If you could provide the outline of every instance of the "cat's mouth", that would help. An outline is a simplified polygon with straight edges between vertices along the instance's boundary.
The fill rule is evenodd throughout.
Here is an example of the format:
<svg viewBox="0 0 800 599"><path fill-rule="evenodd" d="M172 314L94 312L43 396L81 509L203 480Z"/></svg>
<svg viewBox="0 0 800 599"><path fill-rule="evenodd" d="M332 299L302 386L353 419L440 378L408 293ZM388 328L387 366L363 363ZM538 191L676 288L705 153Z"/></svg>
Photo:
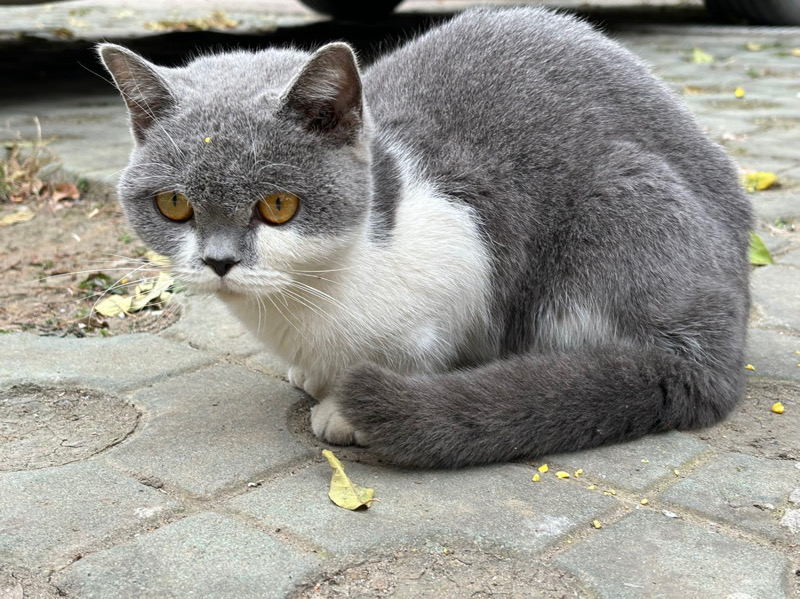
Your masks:
<svg viewBox="0 0 800 599"><path fill-rule="evenodd" d="M206 269L192 270L177 268L174 273L177 278L187 285L192 291L204 293L213 293L223 296L243 296L264 295L278 293L292 283L290 277L286 274L274 271L266 272L253 272L243 269L238 272L234 269L223 276L218 275Z"/></svg>

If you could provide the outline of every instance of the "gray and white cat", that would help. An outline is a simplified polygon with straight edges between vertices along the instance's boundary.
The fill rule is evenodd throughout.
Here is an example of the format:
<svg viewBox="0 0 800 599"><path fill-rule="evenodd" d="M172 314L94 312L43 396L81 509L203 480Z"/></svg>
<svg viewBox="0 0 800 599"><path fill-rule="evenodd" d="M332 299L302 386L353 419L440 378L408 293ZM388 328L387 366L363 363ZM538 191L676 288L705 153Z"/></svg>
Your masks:
<svg viewBox="0 0 800 599"><path fill-rule="evenodd" d="M539 9L467 12L361 70L349 45L332 43L311 54L286 48L199 57L182 68L160 68L118 45L102 44L98 50L128 106L135 147L118 189L129 222L150 247L170 257L175 274L196 290L215 292L288 367L289 380L320 401L311 416L314 433L333 444L361 443L400 465L451 467L524 458L635 438L651 432L707 426L725 417L743 393L743 350L749 306L747 248L752 213L729 158L701 132L687 108L629 52L575 18Z"/></svg>

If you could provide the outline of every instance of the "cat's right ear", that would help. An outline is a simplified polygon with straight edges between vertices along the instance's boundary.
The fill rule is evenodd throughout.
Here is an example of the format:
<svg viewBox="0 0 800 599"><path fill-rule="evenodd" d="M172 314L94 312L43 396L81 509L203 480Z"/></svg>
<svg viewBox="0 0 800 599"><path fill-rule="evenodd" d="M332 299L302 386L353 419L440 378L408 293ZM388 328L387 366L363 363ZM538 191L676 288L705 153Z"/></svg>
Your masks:
<svg viewBox="0 0 800 599"><path fill-rule="evenodd" d="M282 99L282 111L299 120L307 130L317 133L337 144L352 144L357 141L363 128L364 115L362 84L355 54L349 45L339 42L335 42L323 46L312 55L299 74L289 86Z"/></svg>
<svg viewBox="0 0 800 599"><path fill-rule="evenodd" d="M104 43L96 46L101 61L109 72L128 107L132 132L135 140L143 143L145 131L152 126L163 111L174 104L174 99L165 80L157 71L157 67L133 52L119 45Z"/></svg>

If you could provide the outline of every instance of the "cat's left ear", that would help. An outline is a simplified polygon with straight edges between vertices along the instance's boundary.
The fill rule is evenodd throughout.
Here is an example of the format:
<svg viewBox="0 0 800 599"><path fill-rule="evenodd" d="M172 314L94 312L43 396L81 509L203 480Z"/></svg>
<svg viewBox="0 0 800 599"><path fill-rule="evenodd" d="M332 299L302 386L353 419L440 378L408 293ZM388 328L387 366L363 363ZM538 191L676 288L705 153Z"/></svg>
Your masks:
<svg viewBox="0 0 800 599"><path fill-rule="evenodd" d="M319 133L336 144L352 144L357 141L363 128L363 97L361 79L355 54L348 44L336 42L324 46L314 53L284 94L281 111L298 118L307 130Z"/></svg>

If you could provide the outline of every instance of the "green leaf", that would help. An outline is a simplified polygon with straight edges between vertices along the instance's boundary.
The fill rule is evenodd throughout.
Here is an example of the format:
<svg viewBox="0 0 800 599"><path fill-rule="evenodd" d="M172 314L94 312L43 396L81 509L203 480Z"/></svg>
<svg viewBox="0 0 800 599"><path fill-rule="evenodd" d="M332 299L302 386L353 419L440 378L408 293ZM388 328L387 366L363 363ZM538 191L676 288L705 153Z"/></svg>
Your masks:
<svg viewBox="0 0 800 599"><path fill-rule="evenodd" d="M750 232L750 263L753 265L766 265L773 264L774 262L769 252L761 238L756 233Z"/></svg>

